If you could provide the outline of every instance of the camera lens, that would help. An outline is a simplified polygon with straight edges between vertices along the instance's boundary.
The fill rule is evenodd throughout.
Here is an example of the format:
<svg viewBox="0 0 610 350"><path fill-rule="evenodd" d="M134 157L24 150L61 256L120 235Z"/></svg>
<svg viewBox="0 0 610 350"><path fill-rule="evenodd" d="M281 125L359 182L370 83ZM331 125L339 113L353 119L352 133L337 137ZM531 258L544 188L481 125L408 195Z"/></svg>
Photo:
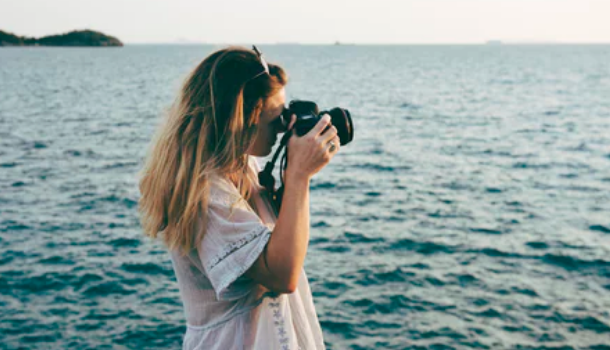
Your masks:
<svg viewBox="0 0 610 350"><path fill-rule="evenodd" d="M351 115L347 109L336 107L329 111L331 118L331 122L335 127L340 140L340 144L344 145L352 141L354 132L353 127L353 123L351 117Z"/></svg>

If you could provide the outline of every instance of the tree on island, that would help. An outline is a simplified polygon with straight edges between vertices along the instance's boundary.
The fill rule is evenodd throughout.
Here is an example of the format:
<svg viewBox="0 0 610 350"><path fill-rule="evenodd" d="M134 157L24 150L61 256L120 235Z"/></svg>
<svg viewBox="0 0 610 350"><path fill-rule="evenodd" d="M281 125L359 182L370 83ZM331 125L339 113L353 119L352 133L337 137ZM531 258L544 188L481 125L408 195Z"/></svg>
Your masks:
<svg viewBox="0 0 610 350"><path fill-rule="evenodd" d="M89 30L72 31L64 34L45 36L40 38L24 37L19 36L6 32L0 30L0 46L123 46L123 43L118 39L112 36L109 36L100 32Z"/></svg>

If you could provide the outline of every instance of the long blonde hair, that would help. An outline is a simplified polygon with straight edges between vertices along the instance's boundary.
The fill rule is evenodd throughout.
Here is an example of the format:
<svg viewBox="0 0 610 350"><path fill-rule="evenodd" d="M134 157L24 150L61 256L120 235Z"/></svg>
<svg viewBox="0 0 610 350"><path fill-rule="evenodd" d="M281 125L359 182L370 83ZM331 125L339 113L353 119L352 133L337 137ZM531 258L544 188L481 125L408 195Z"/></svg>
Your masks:
<svg viewBox="0 0 610 350"><path fill-rule="evenodd" d="M141 195L138 208L143 229L146 235L156 239L160 233L168 249L177 249L184 255L200 245L204 235L207 222L207 211L211 176L216 174L231 180L236 185L243 199L249 199L253 180L248 174L248 156L246 152L254 143L261 112L267 99L280 91L287 82L287 77L283 69L277 65L269 64L269 74L258 75L264 68L254 51L236 47L230 47L210 54L190 73L165 119L159 126L153 138L143 167L139 174L139 187Z"/></svg>

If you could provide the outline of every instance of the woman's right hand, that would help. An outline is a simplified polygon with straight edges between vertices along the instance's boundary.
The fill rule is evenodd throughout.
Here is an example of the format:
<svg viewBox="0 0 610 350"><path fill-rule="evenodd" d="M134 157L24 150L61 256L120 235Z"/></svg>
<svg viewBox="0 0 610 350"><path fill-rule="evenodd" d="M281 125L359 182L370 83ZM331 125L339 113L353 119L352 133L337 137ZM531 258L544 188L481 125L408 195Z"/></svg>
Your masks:
<svg viewBox="0 0 610 350"><path fill-rule="evenodd" d="M288 131L293 133L288 142L289 153L286 171L286 177L303 177L308 180L326 165L339 150L340 146L340 141L337 135L337 129L330 124L331 119L329 114L324 114L315 126L306 134L300 137L293 131ZM288 129L291 130L296 120L296 115L292 115L290 124ZM331 141L335 143L335 148L333 152L329 151ZM325 130L330 125L326 132Z"/></svg>

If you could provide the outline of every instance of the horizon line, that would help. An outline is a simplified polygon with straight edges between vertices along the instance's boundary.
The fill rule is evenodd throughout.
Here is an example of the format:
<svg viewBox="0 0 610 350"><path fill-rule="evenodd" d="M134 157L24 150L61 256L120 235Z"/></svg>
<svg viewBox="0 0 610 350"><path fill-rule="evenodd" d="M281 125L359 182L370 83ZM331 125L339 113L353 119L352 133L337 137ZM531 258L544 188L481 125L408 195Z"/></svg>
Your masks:
<svg viewBox="0 0 610 350"><path fill-rule="evenodd" d="M448 46L452 45L456 46L460 45L469 46L505 46L528 45L610 45L610 41L606 42L569 42L547 41L512 41L490 40L483 42L457 42L453 43L449 42L406 42L402 43L388 42L387 43L381 42L376 43L362 42L343 42L339 41L333 42L269 42L265 43L255 42L214 42L194 41L146 42L122 42L126 45L182 45L186 46L191 45L215 45L219 46L226 45L252 45L253 43L257 45L296 46L406 46L413 45L430 46L437 45Z"/></svg>

